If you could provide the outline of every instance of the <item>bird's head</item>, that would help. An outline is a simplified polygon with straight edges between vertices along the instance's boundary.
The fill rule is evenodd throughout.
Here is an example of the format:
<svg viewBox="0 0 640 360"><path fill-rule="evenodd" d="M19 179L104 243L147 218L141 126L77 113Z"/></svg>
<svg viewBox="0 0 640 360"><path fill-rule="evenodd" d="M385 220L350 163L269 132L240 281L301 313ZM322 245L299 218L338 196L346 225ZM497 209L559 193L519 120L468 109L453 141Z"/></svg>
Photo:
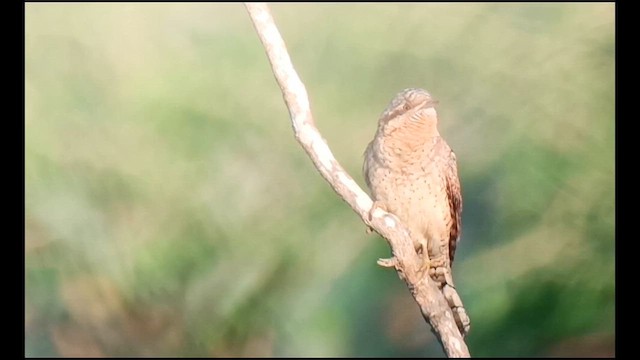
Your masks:
<svg viewBox="0 0 640 360"><path fill-rule="evenodd" d="M382 114L379 120L379 127L384 128L389 127L394 128L408 126L424 126L435 129L437 125L437 115L434 106L438 104L437 100L433 99L431 95L423 89L417 88L409 88L401 91L394 97Z"/></svg>

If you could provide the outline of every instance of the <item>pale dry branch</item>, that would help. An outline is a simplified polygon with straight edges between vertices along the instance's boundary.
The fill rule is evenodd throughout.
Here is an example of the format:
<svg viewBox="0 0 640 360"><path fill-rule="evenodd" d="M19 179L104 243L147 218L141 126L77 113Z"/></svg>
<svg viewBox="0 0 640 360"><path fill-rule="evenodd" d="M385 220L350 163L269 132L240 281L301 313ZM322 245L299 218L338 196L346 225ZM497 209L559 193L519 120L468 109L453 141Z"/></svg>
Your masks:
<svg viewBox="0 0 640 360"><path fill-rule="evenodd" d="M407 230L394 215L377 208L372 211L373 202L370 198L336 160L326 142L320 134L314 123L305 87L294 69L283 40L275 24L267 4L263 3L245 3L257 33L265 49L277 82L281 89L291 119L295 137L312 160L316 168L335 191L362 219L365 224L373 229L386 239L390 246L394 257L390 259L381 259L377 262L382 266L394 267L400 276L406 283L425 318L431 326L442 345L448 357L469 357L469 351L457 326L450 308L441 291L429 276L420 276L419 271L421 260L415 250Z"/></svg>

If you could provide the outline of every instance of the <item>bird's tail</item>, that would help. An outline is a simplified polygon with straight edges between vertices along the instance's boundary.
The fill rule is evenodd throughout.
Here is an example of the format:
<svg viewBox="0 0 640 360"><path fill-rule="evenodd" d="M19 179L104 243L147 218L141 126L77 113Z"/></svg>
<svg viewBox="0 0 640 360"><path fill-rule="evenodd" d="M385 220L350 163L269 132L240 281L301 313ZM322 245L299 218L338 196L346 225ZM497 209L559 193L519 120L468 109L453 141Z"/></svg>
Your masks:
<svg viewBox="0 0 640 360"><path fill-rule="evenodd" d="M459 295L453 285L447 282L443 286L442 290L443 294L449 305L452 311L457 325L463 337L467 335L470 329L470 319L465 309L461 299Z"/></svg>

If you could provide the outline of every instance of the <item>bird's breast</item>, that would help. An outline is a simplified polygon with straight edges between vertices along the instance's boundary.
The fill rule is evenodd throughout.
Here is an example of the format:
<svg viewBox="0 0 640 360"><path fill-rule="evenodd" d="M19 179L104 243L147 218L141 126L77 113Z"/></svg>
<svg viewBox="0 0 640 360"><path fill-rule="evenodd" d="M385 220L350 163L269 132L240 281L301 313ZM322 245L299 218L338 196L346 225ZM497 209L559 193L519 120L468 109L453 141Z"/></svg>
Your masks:
<svg viewBox="0 0 640 360"><path fill-rule="evenodd" d="M444 193L444 178L439 174L437 165L432 159L432 146L427 142L423 142L421 146L413 146L409 147L404 144L392 140L374 144L372 150L376 155L371 157L368 173L370 189L375 200L384 202L390 211L400 217L408 217L410 213L418 210L423 212L434 206L436 202L444 200L437 195Z"/></svg>

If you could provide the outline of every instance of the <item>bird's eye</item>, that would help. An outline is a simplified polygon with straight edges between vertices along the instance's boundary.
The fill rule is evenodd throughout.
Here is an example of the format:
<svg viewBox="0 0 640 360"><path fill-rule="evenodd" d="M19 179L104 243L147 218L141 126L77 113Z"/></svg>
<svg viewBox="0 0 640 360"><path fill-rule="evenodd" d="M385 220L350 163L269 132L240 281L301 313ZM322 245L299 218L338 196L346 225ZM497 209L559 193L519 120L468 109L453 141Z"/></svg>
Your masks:
<svg viewBox="0 0 640 360"><path fill-rule="evenodd" d="M407 109L408 111L411 107L409 103L405 103L403 106L403 110L407 111Z"/></svg>

